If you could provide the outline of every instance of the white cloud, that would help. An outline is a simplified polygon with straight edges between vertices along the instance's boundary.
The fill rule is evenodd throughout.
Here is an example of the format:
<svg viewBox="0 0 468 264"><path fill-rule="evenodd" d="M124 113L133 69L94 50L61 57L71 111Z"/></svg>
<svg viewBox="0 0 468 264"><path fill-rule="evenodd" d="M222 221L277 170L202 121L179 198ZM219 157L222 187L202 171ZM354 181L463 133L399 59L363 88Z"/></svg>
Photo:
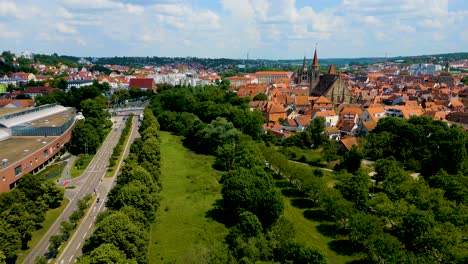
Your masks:
<svg viewBox="0 0 468 264"><path fill-rule="evenodd" d="M71 8L88 9L110 9L115 8L119 5L110 0L63 0L62 3Z"/></svg>
<svg viewBox="0 0 468 264"><path fill-rule="evenodd" d="M20 35L18 31L12 30L12 28L10 28L5 24L0 23L0 40L14 39L19 38Z"/></svg>
<svg viewBox="0 0 468 264"><path fill-rule="evenodd" d="M74 18L74 15L68 11L68 10L63 7L59 7L56 13L58 16L58 17L66 19L70 19Z"/></svg>
<svg viewBox="0 0 468 264"><path fill-rule="evenodd" d="M315 43L319 43L320 57L339 57L380 55L387 51L393 55L417 54L443 48L459 50L466 48L467 38L463 31L468 23L468 11L465 7L449 12L447 0L342 0L340 4L323 6L323 1L270 0L231 0L203 1L203 6L199 5L200 0L141 0L137 1L123 0L65 0L61 1L39 0L0 0L0 15L2 39L9 35L10 42L0 41L0 48L9 49L14 48L32 50L36 47L43 50L62 50L69 54L83 55L88 52L95 56L134 55L227 57L244 57L248 51L253 58L293 58L302 57L306 51L309 58ZM25 38L33 41L13 42L14 38ZM82 48L93 45L93 49Z"/></svg>
<svg viewBox="0 0 468 264"><path fill-rule="evenodd" d="M19 10L14 2L6 1L2 2L0 2L0 16L17 16L17 18L20 14Z"/></svg>
<svg viewBox="0 0 468 264"><path fill-rule="evenodd" d="M77 32L77 31L74 27L67 25L63 23L58 23L56 26L56 28L59 32L67 34L76 34Z"/></svg>

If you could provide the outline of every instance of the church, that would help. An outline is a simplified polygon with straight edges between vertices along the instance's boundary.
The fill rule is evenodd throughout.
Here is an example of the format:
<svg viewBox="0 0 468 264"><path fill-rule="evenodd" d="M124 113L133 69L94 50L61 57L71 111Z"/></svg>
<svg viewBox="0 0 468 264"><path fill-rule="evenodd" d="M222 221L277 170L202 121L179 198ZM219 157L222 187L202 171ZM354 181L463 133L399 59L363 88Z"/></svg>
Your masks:
<svg viewBox="0 0 468 264"><path fill-rule="evenodd" d="M333 102L335 106L339 104L352 102L352 94L346 86L344 82L336 71L335 66L331 64L327 74L320 75L320 66L318 61L317 50L315 50L312 64L310 68L307 65L305 56L304 58L303 65L296 74L296 83L299 85L308 85L310 90L310 95L318 97L323 96Z"/></svg>

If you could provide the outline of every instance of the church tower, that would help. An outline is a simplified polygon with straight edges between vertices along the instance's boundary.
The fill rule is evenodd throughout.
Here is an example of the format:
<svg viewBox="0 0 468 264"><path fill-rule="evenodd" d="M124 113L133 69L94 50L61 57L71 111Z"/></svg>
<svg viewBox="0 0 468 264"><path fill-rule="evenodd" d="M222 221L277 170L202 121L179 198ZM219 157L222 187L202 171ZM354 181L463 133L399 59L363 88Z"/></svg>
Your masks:
<svg viewBox="0 0 468 264"><path fill-rule="evenodd" d="M306 61L306 57L304 55L303 65L301 69L299 70L298 83L304 84L308 84L310 79L308 68Z"/></svg>
<svg viewBox="0 0 468 264"><path fill-rule="evenodd" d="M319 82L320 76L320 67L318 61L317 53L317 49L315 49L313 60L313 62L311 68L310 88L311 90L315 88Z"/></svg>

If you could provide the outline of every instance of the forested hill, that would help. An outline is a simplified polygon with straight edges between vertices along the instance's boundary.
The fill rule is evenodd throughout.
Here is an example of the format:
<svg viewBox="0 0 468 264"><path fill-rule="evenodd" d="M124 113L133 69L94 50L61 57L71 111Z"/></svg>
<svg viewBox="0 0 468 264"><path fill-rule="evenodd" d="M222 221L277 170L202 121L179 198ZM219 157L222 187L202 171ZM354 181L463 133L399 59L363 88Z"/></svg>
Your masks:
<svg viewBox="0 0 468 264"><path fill-rule="evenodd" d="M189 64L193 65L198 64L206 68L214 68L219 66L240 64L242 62L239 60L223 58L207 58L185 57L186 58L178 57L158 57L154 56L152 57L146 56L148 57L116 57L90 58L86 58L98 64L113 64L126 66L137 67L145 65L152 65L159 66L171 64Z"/></svg>
<svg viewBox="0 0 468 264"><path fill-rule="evenodd" d="M20 57L16 57L14 54L9 51L3 51L0 57L3 57L0 61L0 74L9 74L15 72L19 72L36 73L36 71L32 65L32 64L37 63L43 64L47 66L56 66L60 63L69 66L77 66L79 58L71 56L67 56L63 55L60 56L55 53L53 55L35 54L32 60ZM16 66L12 65L14 61L20 63Z"/></svg>

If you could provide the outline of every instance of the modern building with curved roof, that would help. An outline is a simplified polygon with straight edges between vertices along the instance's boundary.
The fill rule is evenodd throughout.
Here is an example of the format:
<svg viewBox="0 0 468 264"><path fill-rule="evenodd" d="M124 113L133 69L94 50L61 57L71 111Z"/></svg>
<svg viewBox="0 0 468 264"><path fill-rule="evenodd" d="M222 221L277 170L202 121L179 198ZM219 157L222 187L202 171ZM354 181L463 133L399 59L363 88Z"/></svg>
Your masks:
<svg viewBox="0 0 468 264"><path fill-rule="evenodd" d="M15 187L19 179L24 175L28 173L34 174L38 172L55 159L60 151L71 138L71 133L75 120L76 113L74 108L65 107L58 105L47 105L34 108L29 108L23 111L11 113L0 117L0 160L0 192L5 192Z"/></svg>

